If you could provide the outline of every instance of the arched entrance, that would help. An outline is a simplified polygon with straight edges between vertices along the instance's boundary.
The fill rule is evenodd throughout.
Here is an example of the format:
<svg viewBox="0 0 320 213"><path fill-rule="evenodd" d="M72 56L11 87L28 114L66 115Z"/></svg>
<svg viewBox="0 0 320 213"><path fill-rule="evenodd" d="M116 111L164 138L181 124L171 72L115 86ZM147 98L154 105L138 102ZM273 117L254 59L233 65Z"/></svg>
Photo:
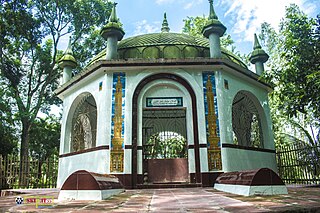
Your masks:
<svg viewBox="0 0 320 213"><path fill-rule="evenodd" d="M186 115L186 108L177 108L151 109L146 108L143 110L142 121L143 168L144 183L150 183L154 184L159 183L175 183L180 182L184 183L189 182L188 157Z"/></svg>
<svg viewBox="0 0 320 213"><path fill-rule="evenodd" d="M192 152L194 162L194 172L189 171L188 177L184 176L184 179L179 179L175 177L169 177L168 182L172 181L189 181L192 183L201 183L200 164L199 152L198 129L196 99L195 93L189 83L185 80L177 75L166 73L160 73L148 77L142 80L138 85L133 94L132 107L132 186L137 188L137 184L143 184L143 175L138 172L138 155L138 151L148 155L142 158L146 160L150 159L150 154L146 153L151 150L149 150L142 145L152 144L148 147L156 146L160 143L165 144L165 141L174 138L179 141L176 143L182 145L181 153L179 159L187 159L187 157L182 151L187 149ZM161 129L159 124L154 127L159 129L150 131L150 134L146 132L144 134L143 143L138 146L139 134L148 129L147 122L148 124L147 118L139 126L139 109L141 111L142 106L139 102L139 96L147 84L160 79L170 80L183 86L183 87L187 92L190 98L190 119L188 122L192 122L192 128L189 134L192 134L193 140L193 144L186 145L183 141L187 139L184 135L183 131L179 131L183 128L186 132L186 128L181 127L180 123L180 130L174 129L167 123L175 120L175 116L167 116L169 120L163 122L165 127ZM143 116L161 114L163 120L167 119L165 115L169 113L169 110L179 110L174 113L179 115L185 119L185 112L183 107L172 109L166 108L156 109L161 113L157 113L155 108L148 111L147 109L142 111ZM151 141L157 137L159 138L156 144ZM147 169L149 173L148 167L144 164L143 168L144 172ZM157 156L156 152L154 152L154 156ZM161 152L157 154L161 157Z"/></svg>

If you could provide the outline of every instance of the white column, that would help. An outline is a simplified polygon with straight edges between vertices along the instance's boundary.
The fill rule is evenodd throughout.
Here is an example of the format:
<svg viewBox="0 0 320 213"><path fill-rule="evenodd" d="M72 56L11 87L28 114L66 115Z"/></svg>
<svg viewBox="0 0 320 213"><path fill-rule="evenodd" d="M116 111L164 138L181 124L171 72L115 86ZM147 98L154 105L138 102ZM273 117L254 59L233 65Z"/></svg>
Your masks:
<svg viewBox="0 0 320 213"><path fill-rule="evenodd" d="M107 60L116 59L117 57L117 44L118 40L116 36L114 34L113 36L109 36L107 40L107 45L106 58Z"/></svg>
<svg viewBox="0 0 320 213"><path fill-rule="evenodd" d="M62 84L66 83L68 81L72 78L72 68L69 66L65 66L63 69L63 77Z"/></svg>
<svg viewBox="0 0 320 213"><path fill-rule="evenodd" d="M221 58L221 54L220 39L219 35L215 34L216 33L212 33L209 35L210 51L210 57L213 58Z"/></svg>
<svg viewBox="0 0 320 213"><path fill-rule="evenodd" d="M256 74L261 75L262 75L262 74L264 71L264 66L262 62L261 61L257 61L255 64L255 66Z"/></svg>

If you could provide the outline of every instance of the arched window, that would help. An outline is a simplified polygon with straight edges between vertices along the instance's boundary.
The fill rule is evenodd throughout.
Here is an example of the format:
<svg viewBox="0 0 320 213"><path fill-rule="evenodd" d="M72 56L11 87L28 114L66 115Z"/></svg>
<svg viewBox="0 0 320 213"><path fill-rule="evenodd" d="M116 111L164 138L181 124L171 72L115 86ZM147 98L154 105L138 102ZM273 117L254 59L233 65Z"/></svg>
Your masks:
<svg viewBox="0 0 320 213"><path fill-rule="evenodd" d="M72 119L71 140L71 151L73 152L95 147L96 141L97 118L97 108L96 103L92 95L89 94L82 98L82 100L78 104L76 108Z"/></svg>
<svg viewBox="0 0 320 213"><path fill-rule="evenodd" d="M234 136L234 143L240 145L244 146L251 147L263 148L263 133L261 125L261 117L260 112L263 111L258 109L261 107L258 101L254 95L248 92L244 91L239 91L236 95L233 101L232 108L232 124Z"/></svg>

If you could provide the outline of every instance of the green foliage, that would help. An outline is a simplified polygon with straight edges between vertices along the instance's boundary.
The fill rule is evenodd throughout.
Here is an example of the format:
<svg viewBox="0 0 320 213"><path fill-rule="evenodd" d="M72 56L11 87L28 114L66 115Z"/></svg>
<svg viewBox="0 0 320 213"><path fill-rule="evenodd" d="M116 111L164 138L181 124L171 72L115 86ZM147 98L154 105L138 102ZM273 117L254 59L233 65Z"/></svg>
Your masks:
<svg viewBox="0 0 320 213"><path fill-rule="evenodd" d="M179 158L183 158L187 157L187 154L186 139L180 135L177 134L170 137L166 137L164 138L163 134L164 132L160 133L152 134L144 146L145 147L145 151L144 151L147 156L147 158L156 159L166 159Z"/></svg>
<svg viewBox="0 0 320 213"><path fill-rule="evenodd" d="M18 142L18 137L17 139L16 131L14 128L14 124L11 111L10 104L8 104L8 100L6 97L6 93L0 85L0 155L6 156L7 155L12 153L16 150Z"/></svg>
<svg viewBox="0 0 320 213"><path fill-rule="evenodd" d="M18 142L17 138L15 134L15 130L11 127L1 122L0 125L0 155L2 155L4 156L12 153L16 150Z"/></svg>
<svg viewBox="0 0 320 213"><path fill-rule="evenodd" d="M280 100L284 103L283 107L289 116L296 116L298 112L305 114L311 111L315 118L320 118L320 100L318 92L320 89L320 79L309 78L319 72L320 68L320 57L319 32L314 31L315 27L319 28L314 19L310 19L302 12L301 12L297 6L292 5L291 7L287 8L286 19L282 22L280 30L284 37L282 58L284 59L284 71L278 76L282 86L280 90Z"/></svg>
<svg viewBox="0 0 320 213"><path fill-rule="evenodd" d="M1 70L0 81L4 83L5 88L10 98L11 107L14 111L14 116L21 127L21 158L28 156L29 148L30 131L33 124L37 125L36 118L40 111L48 114L51 105L61 103L54 95L53 92L58 86L58 81L62 71L58 69L57 63L62 55L58 49L58 45L67 34L71 35L73 43L81 45L83 44L88 54L83 54L87 57L80 58L79 64L81 65L88 59L90 51L98 51L92 47L101 48L91 43L95 41L90 34L105 23L110 9L110 2L101 0L79 0L75 1L63 0L56 1L54 0L0 0L0 66ZM26 166L22 166L20 169L27 168ZM21 174L26 173L21 170Z"/></svg>
<svg viewBox="0 0 320 213"><path fill-rule="evenodd" d="M40 118L36 119L30 131L30 153L33 158L43 161L48 159L54 155L58 155L59 151L60 135L60 128L61 128L59 119L53 116L49 116L43 119Z"/></svg>
<svg viewBox="0 0 320 213"><path fill-rule="evenodd" d="M314 18L310 18L300 10L298 6L292 4L286 8L286 14L284 18L281 22L279 32L274 29L267 23L262 23L262 31L260 38L267 51L271 57L267 65L270 68L265 72L264 79L276 85L274 92L270 95L270 103L273 120L276 139L278 143L289 143L284 133L288 128L299 133L293 133L298 137L312 145L319 143L320 123L320 100L318 92L320 91L320 80L319 76L320 68L320 17Z"/></svg>
<svg viewBox="0 0 320 213"><path fill-rule="evenodd" d="M182 32L190 35L195 37L199 37L201 38L203 37L202 32L203 27L204 27L207 20L208 19L204 16L202 17L199 16L195 17L186 17L188 18L183 20L184 24L184 26Z"/></svg>
<svg viewBox="0 0 320 213"><path fill-rule="evenodd" d="M78 42L74 43L73 47L74 55L77 60L79 65L76 69L76 73L80 72L87 64L90 60L104 49L106 48L106 42L102 37L100 34L100 29L96 27L94 28L93 28L91 33L85 38L82 38L78 39Z"/></svg>

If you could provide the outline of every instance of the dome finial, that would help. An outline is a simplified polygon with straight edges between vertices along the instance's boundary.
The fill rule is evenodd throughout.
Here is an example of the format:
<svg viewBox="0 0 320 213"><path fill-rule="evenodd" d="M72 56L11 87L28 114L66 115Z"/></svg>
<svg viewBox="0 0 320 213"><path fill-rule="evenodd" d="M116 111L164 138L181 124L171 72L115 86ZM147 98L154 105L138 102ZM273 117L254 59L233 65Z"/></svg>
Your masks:
<svg viewBox="0 0 320 213"><path fill-rule="evenodd" d="M210 6L209 19L217 19L218 21L218 18L214 10L213 4L213 0L209 0Z"/></svg>
<svg viewBox="0 0 320 213"><path fill-rule="evenodd" d="M106 59L108 60L115 59L118 57L117 47L118 45L118 41L122 40L123 37L125 33L122 28L122 25L119 20L116 14L116 7L117 3L113 3L113 5L110 17L108 23L101 29L100 33L103 38L107 41Z"/></svg>
<svg viewBox="0 0 320 213"><path fill-rule="evenodd" d="M259 42L256 34L254 34L254 44L253 51L250 56L249 59L252 64L255 64L256 73L261 76L264 71L264 66L263 64L268 60L269 56L262 48Z"/></svg>
<svg viewBox="0 0 320 213"><path fill-rule="evenodd" d="M254 33L254 45L253 49L256 50L257 49L261 49L262 48L258 40L256 33Z"/></svg>
<svg viewBox="0 0 320 213"><path fill-rule="evenodd" d="M164 14L164 19L162 25L161 32L169 32L170 30L167 19L166 15L166 11Z"/></svg>
<svg viewBox="0 0 320 213"><path fill-rule="evenodd" d="M71 36L69 37L68 46L64 54L64 55L69 54L69 55L73 55L73 53L71 43Z"/></svg>
<svg viewBox="0 0 320 213"><path fill-rule="evenodd" d="M113 5L110 17L109 18L109 22L115 22L115 23L119 22L119 21L116 14L116 7L117 3L115 2L114 1Z"/></svg>
<svg viewBox="0 0 320 213"><path fill-rule="evenodd" d="M77 64L77 62L73 55L73 53L71 43L71 35L69 38L68 46L63 55L59 61L59 66L62 68L66 66L71 66L69 67L75 68Z"/></svg>
<svg viewBox="0 0 320 213"><path fill-rule="evenodd" d="M218 19L213 7L213 0L209 0L210 6L210 10L209 17L205 25L202 30L202 34L206 37L209 38L210 50L210 57L213 58L220 58L222 57L221 52L221 46L220 37L222 37L226 30L226 28Z"/></svg>
<svg viewBox="0 0 320 213"><path fill-rule="evenodd" d="M77 66L77 62L73 55L73 53L71 45L71 37L69 37L68 47L67 48L65 52L61 58L58 63L58 66L63 69L63 77L61 83L61 84L65 83L71 79L72 77L72 69L73 69Z"/></svg>

